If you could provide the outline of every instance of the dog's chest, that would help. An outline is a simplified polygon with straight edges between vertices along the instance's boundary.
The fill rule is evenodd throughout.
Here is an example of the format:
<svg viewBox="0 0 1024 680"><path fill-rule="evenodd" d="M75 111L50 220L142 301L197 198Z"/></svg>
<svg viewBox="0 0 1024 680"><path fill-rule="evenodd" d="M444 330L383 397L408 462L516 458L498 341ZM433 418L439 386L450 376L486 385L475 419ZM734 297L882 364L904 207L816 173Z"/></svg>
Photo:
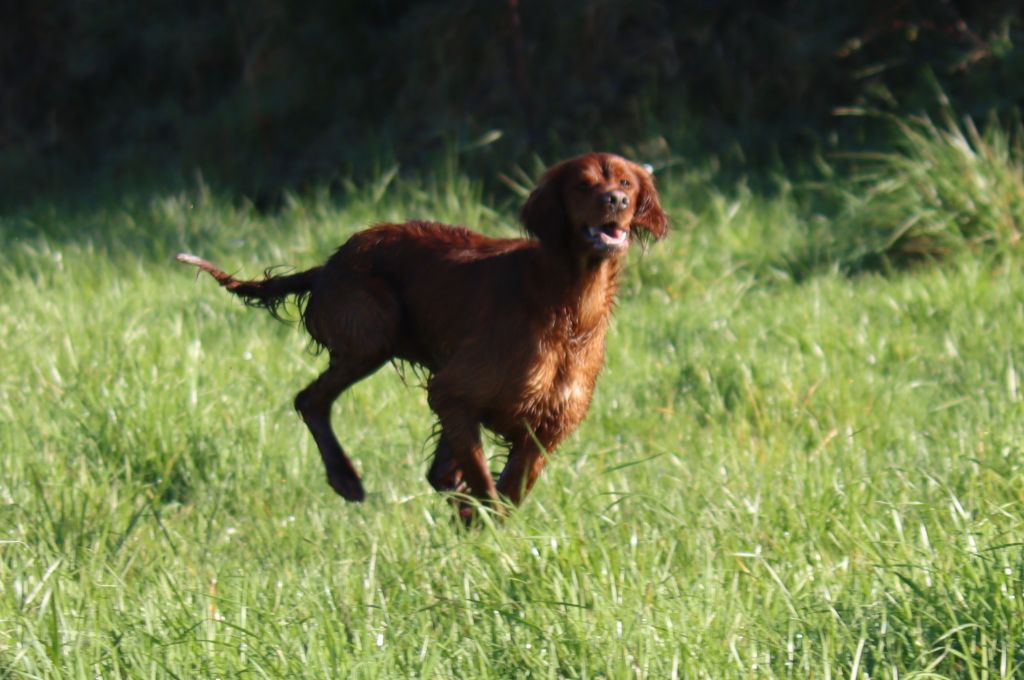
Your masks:
<svg viewBox="0 0 1024 680"><path fill-rule="evenodd" d="M538 350L539 360L535 362L526 384L527 402L541 415L564 417L574 420L582 419L590 402L597 374L603 361L604 345L604 329L603 324L584 333L578 333L567 324L543 340Z"/></svg>

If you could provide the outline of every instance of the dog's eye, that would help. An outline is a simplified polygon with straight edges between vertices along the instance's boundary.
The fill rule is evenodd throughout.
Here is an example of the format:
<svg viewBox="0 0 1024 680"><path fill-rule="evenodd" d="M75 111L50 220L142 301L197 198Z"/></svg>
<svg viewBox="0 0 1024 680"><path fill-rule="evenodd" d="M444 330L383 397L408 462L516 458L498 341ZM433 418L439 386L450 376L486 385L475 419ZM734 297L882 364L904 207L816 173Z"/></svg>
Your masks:
<svg viewBox="0 0 1024 680"><path fill-rule="evenodd" d="M589 182L581 181L575 186L578 191L584 192L589 190L591 186Z"/></svg>
<svg viewBox="0 0 1024 680"><path fill-rule="evenodd" d="M625 188L630 188L631 184L628 179L623 179L620 181L620 185Z"/></svg>

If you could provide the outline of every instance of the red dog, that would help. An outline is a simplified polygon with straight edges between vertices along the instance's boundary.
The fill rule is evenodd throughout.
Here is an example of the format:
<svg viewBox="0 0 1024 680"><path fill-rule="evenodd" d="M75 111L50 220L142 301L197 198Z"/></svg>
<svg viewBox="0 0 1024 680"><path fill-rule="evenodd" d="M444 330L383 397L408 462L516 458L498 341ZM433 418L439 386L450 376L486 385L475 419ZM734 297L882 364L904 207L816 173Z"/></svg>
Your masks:
<svg viewBox="0 0 1024 680"><path fill-rule="evenodd" d="M352 236L324 265L296 274L242 282L196 256L181 254L177 259L206 271L232 293L272 311L290 295L307 298L302 318L312 338L330 354L329 368L296 396L295 405L316 441L332 488L349 501L363 500L364 492L359 476L332 432L329 409L340 393L390 360L401 359L428 369L428 403L439 419L440 436L427 479L439 492L465 489L482 502L493 504L502 497L517 505L533 486L550 453L584 419L604 357L605 337L624 254L633 239L648 235L660 240L668 228L650 172L618 156L591 152L549 168L521 210L521 219L532 239L490 239L462 228L427 222L378 225ZM495 484L481 442L481 425L503 438L510 448L507 463ZM473 509L463 505L461 512L468 520Z"/></svg>

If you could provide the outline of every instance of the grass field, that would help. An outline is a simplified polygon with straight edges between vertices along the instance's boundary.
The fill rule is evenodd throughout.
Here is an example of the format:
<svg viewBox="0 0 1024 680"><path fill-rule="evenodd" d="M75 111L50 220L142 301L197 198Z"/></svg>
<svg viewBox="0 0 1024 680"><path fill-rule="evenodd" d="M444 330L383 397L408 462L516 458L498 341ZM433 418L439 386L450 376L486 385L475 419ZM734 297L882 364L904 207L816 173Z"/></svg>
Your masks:
<svg viewBox="0 0 1024 680"><path fill-rule="evenodd" d="M431 217L508 235L515 233L513 199L486 200L480 187L451 171L418 181L384 175L378 183L292 199L272 217L198 187L168 195L108 198L89 208L35 208L3 217L0 295L0 673L5 677L844 678L1019 677L1024 667L1024 376L1024 280L1018 255L975 250L906 271L849 276L826 264L795 276L791 267L828 232L832 219L785 187L769 196L711 189L680 173L661 178L675 232L664 242L632 253L590 418L557 452L524 508L503 524L464 532L424 480L432 421L416 376L385 369L346 394L334 408L335 427L362 472L370 497L364 505L346 505L329 490L312 440L291 408L292 397L323 365L299 330L245 307L171 259L183 248L250 276L277 262L310 267L357 229L377 220Z"/></svg>

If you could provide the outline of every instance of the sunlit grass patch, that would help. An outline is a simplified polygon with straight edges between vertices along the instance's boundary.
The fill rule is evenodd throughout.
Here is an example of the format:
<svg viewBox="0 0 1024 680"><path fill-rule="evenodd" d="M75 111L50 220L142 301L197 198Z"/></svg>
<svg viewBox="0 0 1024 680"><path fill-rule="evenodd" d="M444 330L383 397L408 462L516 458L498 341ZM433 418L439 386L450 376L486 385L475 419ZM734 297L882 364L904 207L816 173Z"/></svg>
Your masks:
<svg viewBox="0 0 1024 680"><path fill-rule="evenodd" d="M258 274L268 265L317 263L351 232L381 218L436 217L506 235L516 234L511 200L493 207L470 179L449 182L442 167L434 180L382 175L378 182L291 198L269 215L202 190L98 207L96 212L9 217L1 236L10 262L0 279L0 630L0 664L11 676L56 677L571 677L907 677L916 672L948 676L1015 677L1024 663L1023 389L1024 280L1013 248L1001 262L970 252L941 266L850 278L833 268L787 269L828 216L811 213L785 182L769 198L744 187L728 192L667 174L661 184L676 229L667 240L630 254L592 410L578 432L558 449L525 506L503 524L465 532L424 479L433 423L422 390L387 367L346 393L334 407L334 425L365 479L367 503L346 505L328 489L315 447L291 406L292 398L324 365L300 330L245 307L170 259L180 249L197 250L232 271Z"/></svg>

